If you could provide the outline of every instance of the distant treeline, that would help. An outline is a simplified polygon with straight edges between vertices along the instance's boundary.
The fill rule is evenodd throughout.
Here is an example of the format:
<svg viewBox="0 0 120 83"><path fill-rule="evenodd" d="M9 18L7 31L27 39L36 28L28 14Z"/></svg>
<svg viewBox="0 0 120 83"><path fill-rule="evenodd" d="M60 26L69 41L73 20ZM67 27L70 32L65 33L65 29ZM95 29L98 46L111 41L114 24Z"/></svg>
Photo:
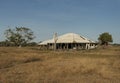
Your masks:
<svg viewBox="0 0 120 83"><path fill-rule="evenodd" d="M120 44L114 43L116 44L112 44L115 46L120 46Z"/></svg>
<svg viewBox="0 0 120 83"><path fill-rule="evenodd" d="M11 42L7 41L0 41L0 47L16 47L19 46ZM28 46L37 46L37 43L35 42L29 42L31 43L22 44L23 47Z"/></svg>

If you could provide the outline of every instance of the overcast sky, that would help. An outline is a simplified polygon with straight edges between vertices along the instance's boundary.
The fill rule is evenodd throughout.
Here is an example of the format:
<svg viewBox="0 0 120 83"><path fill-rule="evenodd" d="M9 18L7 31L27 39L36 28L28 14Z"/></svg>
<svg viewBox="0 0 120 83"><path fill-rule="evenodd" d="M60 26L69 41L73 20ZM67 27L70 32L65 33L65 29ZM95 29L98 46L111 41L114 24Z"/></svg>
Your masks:
<svg viewBox="0 0 120 83"><path fill-rule="evenodd" d="M58 34L59 35L64 34L70 32L76 33L80 35L84 36L95 41L97 41L98 35L104 32L109 32L113 37L114 43L120 43L120 0L0 0L0 41L4 40L5 39L4 35L4 31L9 28L20 27L22 26L30 28L34 33L36 37L36 38L33 40L37 42L51 38L52 38L53 34L53 33L57 32Z"/></svg>

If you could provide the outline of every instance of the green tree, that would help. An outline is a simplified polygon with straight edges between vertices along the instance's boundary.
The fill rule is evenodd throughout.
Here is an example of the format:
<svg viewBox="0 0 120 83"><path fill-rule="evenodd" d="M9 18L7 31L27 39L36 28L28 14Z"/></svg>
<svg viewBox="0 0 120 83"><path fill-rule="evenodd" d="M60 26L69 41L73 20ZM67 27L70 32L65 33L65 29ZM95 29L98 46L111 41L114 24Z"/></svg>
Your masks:
<svg viewBox="0 0 120 83"><path fill-rule="evenodd" d="M34 35L32 31L28 28L24 27L17 27L14 29L8 29L5 31L5 35L8 42L9 40L10 44L17 46L20 46L25 45L30 42L30 41L34 39Z"/></svg>
<svg viewBox="0 0 120 83"><path fill-rule="evenodd" d="M105 33L100 34L98 39L102 46L103 45L108 45L108 43L113 42L112 35L107 32L103 32Z"/></svg>

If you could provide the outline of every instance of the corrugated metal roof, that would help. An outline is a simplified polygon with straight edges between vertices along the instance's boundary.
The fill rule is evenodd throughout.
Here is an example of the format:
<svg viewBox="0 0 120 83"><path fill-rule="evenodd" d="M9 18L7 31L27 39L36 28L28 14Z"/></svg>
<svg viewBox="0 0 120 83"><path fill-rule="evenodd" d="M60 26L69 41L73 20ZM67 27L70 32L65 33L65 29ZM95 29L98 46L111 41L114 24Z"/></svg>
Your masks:
<svg viewBox="0 0 120 83"><path fill-rule="evenodd" d="M60 35L57 39L57 42L55 43L75 43L73 42L80 43L93 43L95 42L84 37L74 33L68 33L66 34L65 34L61 36ZM44 42L39 43L39 45L47 45L49 43L54 43L54 39L49 39L51 40L42 41Z"/></svg>

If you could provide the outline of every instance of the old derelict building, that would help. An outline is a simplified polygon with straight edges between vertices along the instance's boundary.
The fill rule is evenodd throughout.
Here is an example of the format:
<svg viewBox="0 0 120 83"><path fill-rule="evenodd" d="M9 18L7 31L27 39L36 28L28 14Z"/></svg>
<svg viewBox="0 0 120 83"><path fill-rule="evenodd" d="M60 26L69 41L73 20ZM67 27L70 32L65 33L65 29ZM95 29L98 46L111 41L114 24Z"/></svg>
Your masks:
<svg viewBox="0 0 120 83"><path fill-rule="evenodd" d="M46 40L38 44L39 45L41 49L55 49L53 48L60 49L92 49L96 47L96 43L95 42L84 37L74 33L68 33L54 38L52 39Z"/></svg>

